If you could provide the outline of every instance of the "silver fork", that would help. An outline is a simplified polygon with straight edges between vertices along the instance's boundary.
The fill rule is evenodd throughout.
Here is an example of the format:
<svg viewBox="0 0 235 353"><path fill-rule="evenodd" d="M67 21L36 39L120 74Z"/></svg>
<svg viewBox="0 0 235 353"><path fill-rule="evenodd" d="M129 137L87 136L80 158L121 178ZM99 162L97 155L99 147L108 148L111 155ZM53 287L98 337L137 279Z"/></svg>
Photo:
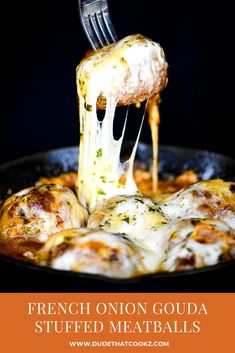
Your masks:
<svg viewBox="0 0 235 353"><path fill-rule="evenodd" d="M80 17L82 25L89 41L93 49L97 50L116 41L117 41L117 36L110 18L108 6L108 0L78 0Z"/></svg>

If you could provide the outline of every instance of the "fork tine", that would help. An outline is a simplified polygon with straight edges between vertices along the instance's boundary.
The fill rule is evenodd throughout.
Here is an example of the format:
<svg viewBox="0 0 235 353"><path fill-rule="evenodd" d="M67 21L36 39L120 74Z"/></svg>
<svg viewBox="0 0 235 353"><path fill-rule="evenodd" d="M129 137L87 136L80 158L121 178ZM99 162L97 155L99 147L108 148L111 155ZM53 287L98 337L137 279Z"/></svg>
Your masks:
<svg viewBox="0 0 235 353"><path fill-rule="evenodd" d="M78 0L79 9L80 17L82 24L88 39L91 45L94 50L98 50L104 46L112 43L116 41L117 37L109 15L108 4L108 0Z"/></svg>
<svg viewBox="0 0 235 353"><path fill-rule="evenodd" d="M112 39L110 38L109 33L106 28L106 24L103 19L102 13L98 12L100 13L96 13L96 16L97 22L104 38L106 42L106 46L107 45L112 43Z"/></svg>
<svg viewBox="0 0 235 353"><path fill-rule="evenodd" d="M90 21L88 17L84 17L82 21L82 24L87 37L93 49L96 50L100 49L100 44L97 39L94 35L94 31L92 26L91 25Z"/></svg>
<svg viewBox="0 0 235 353"><path fill-rule="evenodd" d="M106 44L103 38L102 37L102 31L101 33L100 28L97 22L97 20L95 16L96 15L89 15L88 17L91 25L91 29L92 28L94 33L96 36L97 40L100 44L99 47L102 47L106 45Z"/></svg>
<svg viewBox="0 0 235 353"><path fill-rule="evenodd" d="M102 15L105 25L106 23L106 28L110 36L112 41L111 43L115 42L116 40L117 42L117 36L115 31L114 28L113 24L112 24L108 9L109 8L107 8L102 11Z"/></svg>

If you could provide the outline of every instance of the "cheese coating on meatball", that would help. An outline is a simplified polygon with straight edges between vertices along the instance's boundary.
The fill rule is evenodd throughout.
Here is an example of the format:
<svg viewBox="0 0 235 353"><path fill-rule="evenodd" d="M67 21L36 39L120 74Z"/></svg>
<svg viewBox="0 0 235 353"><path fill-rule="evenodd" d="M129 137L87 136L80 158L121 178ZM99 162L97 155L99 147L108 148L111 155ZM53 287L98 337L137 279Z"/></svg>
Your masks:
<svg viewBox="0 0 235 353"><path fill-rule="evenodd" d="M63 231L52 236L46 243L41 253L41 258L38 262L42 265L46 265L52 268L94 274L101 274L109 277L122 278L126 278L145 273L146 269L141 258L141 252L139 248L131 242L121 236L103 232L102 229L98 231L87 229L74 229Z"/></svg>
<svg viewBox="0 0 235 353"><path fill-rule="evenodd" d="M145 233L157 228L167 222L159 206L151 200L138 195L134 196L116 196L109 199L96 208L93 213L90 214L88 221L88 227L96 229L101 229L113 233L122 233L131 239L136 240L144 239Z"/></svg>
<svg viewBox="0 0 235 353"><path fill-rule="evenodd" d="M181 190L180 191L169 196L160 203L161 208L169 221L192 218L214 218L222 221L228 224L231 228L235 229L235 183L231 182L227 182L219 179L214 179L216 180L201 181Z"/></svg>
<svg viewBox="0 0 235 353"><path fill-rule="evenodd" d="M1 209L0 222L0 230L1 236L11 238L18 237L33 238L40 242L45 242L50 235L64 229L85 226L88 218L88 213L86 209L79 204L75 195L69 188L59 185L44 185L40 186L36 186L25 189L13 195L5 201Z"/></svg>

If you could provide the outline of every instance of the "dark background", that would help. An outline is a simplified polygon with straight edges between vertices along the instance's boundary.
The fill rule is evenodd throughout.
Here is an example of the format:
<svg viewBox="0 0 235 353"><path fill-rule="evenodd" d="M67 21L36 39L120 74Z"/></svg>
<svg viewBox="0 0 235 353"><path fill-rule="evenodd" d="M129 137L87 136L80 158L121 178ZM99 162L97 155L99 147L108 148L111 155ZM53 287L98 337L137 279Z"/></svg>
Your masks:
<svg viewBox="0 0 235 353"><path fill-rule="evenodd" d="M149 0L140 1L132 0L110 0L109 5L112 19L120 38L133 33L142 33L160 43L164 49L169 66L169 84L162 95L160 143L206 149L234 156L233 139L234 131L232 123L234 116L234 61L232 55L234 41L232 1L209 1L191 0L184 1L169 0L165 1ZM0 148L1 146L0 162L47 149L79 144L78 118L75 76L75 68L89 47L79 21L76 0L49 0L47 1L11 1L1 4L1 102L0 107L1 125ZM134 138L138 127L138 111L131 113L126 137L130 139ZM145 141L150 141L149 128L145 123L141 139Z"/></svg>

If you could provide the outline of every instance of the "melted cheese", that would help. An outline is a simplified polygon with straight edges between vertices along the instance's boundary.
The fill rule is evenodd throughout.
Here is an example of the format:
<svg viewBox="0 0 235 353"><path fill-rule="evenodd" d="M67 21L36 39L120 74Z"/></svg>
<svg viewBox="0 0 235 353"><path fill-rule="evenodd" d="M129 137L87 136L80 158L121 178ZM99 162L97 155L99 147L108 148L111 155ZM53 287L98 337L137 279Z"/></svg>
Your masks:
<svg viewBox="0 0 235 353"><path fill-rule="evenodd" d="M114 235L100 230L96 231L87 229L72 229L58 233L52 236L46 244L39 255L39 264L44 265L46 264L55 269L60 269L86 273L101 274L111 277L122 278L127 278L148 272L142 259L142 250L147 258L147 251L143 251L139 246L118 235Z"/></svg>
<svg viewBox="0 0 235 353"><path fill-rule="evenodd" d="M203 181L194 184L182 189L176 193L173 194L161 201L160 206L169 222L180 219L199 218L216 218L228 224L231 228L235 229L235 194L233 190L235 184L232 182L228 182L218 179Z"/></svg>
<svg viewBox="0 0 235 353"><path fill-rule="evenodd" d="M123 39L119 42L104 48L83 60L77 68L77 87L79 100L80 120L80 141L79 164L79 174L77 184L77 191L80 202L91 211L104 200L115 195L132 195L138 192L133 176L133 164L139 135L129 160L123 164L120 160L120 153L125 127L123 129L123 134L119 140L113 139L113 126L116 104L127 104L145 100L157 94L166 84L166 74L167 66L162 49L158 44L140 35L134 35ZM106 106L105 116L102 123L98 120L96 110L97 102L102 101ZM121 183L121 179L125 175L125 184Z"/></svg>
<svg viewBox="0 0 235 353"><path fill-rule="evenodd" d="M162 270L171 271L194 268L201 268L199 267L214 265L223 260L223 258L228 259L234 257L232 252L235 246L234 231L224 223L214 219L188 219L190 220L176 221L165 226L165 230L161 228L160 233L162 237L164 231L167 238L167 246L165 254L165 258L162 264Z"/></svg>
<svg viewBox="0 0 235 353"><path fill-rule="evenodd" d="M158 142L159 128L160 120L159 107L160 97L158 94L157 96L150 99L148 104L148 108L149 120L148 120L150 127L151 131L152 143L153 156L152 167L152 191L153 199L157 193L158 189Z"/></svg>
<svg viewBox="0 0 235 353"><path fill-rule="evenodd" d="M90 216L88 220L88 227L91 228L98 229L99 228L112 233L120 233L124 234L133 240L141 240L145 238L145 233L157 228L166 223L166 219L162 213L160 207L150 199L139 196L115 196L102 203L102 205L98 206Z"/></svg>
<svg viewBox="0 0 235 353"><path fill-rule="evenodd" d="M77 199L73 192L67 187L60 185L41 185L24 189L8 198L3 205L1 210L0 225L0 233L2 237L11 238L18 238L18 237L41 242L47 241L51 234L55 233L63 229L67 229L71 228L84 226L87 222L88 214L87 210L79 204Z"/></svg>

